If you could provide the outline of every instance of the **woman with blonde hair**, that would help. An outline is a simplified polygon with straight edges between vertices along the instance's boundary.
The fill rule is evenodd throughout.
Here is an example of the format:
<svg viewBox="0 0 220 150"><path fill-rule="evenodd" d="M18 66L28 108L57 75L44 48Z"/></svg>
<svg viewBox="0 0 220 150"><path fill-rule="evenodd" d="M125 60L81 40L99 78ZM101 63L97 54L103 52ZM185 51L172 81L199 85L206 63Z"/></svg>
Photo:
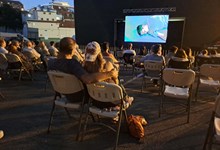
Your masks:
<svg viewBox="0 0 220 150"><path fill-rule="evenodd" d="M85 55L85 61L84 66L85 70L89 73L101 72L105 72L109 71L113 69L115 69L113 65L110 61L105 61L105 60L102 55L101 50L100 44L94 41L89 43L88 43L85 49L86 50ZM122 87L124 94L126 97L126 102L128 102L130 106L132 102L133 101L133 97L128 97L123 86L121 84L120 86ZM119 84L119 82L118 78L110 78L106 80L105 81L105 82ZM119 104L110 103L107 107L113 107L113 109L119 109L117 105ZM106 107L106 105L104 106L99 102L95 105L97 105L97 107Z"/></svg>

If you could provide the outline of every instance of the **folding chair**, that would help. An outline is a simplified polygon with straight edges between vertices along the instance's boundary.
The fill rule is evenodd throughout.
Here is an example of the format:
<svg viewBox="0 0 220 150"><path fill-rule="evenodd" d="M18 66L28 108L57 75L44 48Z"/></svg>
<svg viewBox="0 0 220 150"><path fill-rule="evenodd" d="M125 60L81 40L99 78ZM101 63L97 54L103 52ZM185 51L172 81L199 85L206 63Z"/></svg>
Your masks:
<svg viewBox="0 0 220 150"><path fill-rule="evenodd" d="M125 70L127 70L129 65L130 66L132 67L132 76L134 74L133 70L134 72L134 54L130 53L126 53L123 55L124 65Z"/></svg>
<svg viewBox="0 0 220 150"><path fill-rule="evenodd" d="M23 51L22 53L32 62L32 66L33 65L35 69L40 70L41 70L41 66L42 66L44 62L39 59L41 58L37 59L36 59L32 52L28 51ZM45 65L44 68L46 65L45 63Z"/></svg>
<svg viewBox="0 0 220 150"><path fill-rule="evenodd" d="M26 72L32 81L32 77L28 70L26 69L21 60L19 56L15 54L5 54L6 57L8 62L8 66L7 71L9 71L9 73L12 72L19 72L19 76L18 80L21 80L22 74L24 72Z"/></svg>
<svg viewBox="0 0 220 150"><path fill-rule="evenodd" d="M72 103L74 102L69 102L64 95L65 94L72 94L80 91L84 91L84 87L81 81L73 75L61 72L53 71L48 71L48 75L53 87L53 88L56 93L54 99L52 108L49 121L48 130L48 134L50 131L50 129L54 112L55 106L59 106L64 108L66 111L69 117L70 117L70 115L67 109L67 108L74 109L81 109L79 120L79 125L78 132L76 138L77 141L78 139L80 134L82 121L82 114L84 110L85 97L85 93L82 98L82 102L78 102Z"/></svg>
<svg viewBox="0 0 220 150"><path fill-rule="evenodd" d="M162 61L157 61L148 60L144 61L144 74L142 82L142 86L141 91L142 92L145 85L146 88L146 81L149 80L150 80L150 83L153 83L153 81L157 80L157 82L159 82L160 87L162 87L161 80L161 72L164 67L164 65ZM159 95L161 90L162 89L159 89Z"/></svg>
<svg viewBox="0 0 220 150"><path fill-rule="evenodd" d="M82 139L83 141L84 133L86 130L89 114L95 114L101 117L113 118L117 118L118 116L117 128L116 130L112 127L109 125L100 122L97 124L105 125L103 126L107 127L113 131L116 132L116 136L115 147L113 148L117 149L121 125L123 115L124 115L126 123L127 123L127 115L126 110L127 106L124 105L124 100L125 98L122 91L122 88L116 84L103 82L98 82L100 83L91 84L87 85L87 89L90 96L88 113L87 114L84 128L82 136ZM93 99L97 101L104 102L104 103L109 102L119 102L120 104L120 110L118 111L105 111L105 109L101 109L97 107L92 105L92 103Z"/></svg>
<svg viewBox="0 0 220 150"><path fill-rule="evenodd" d="M6 57L5 54L0 53L0 70L5 71L6 71L6 70L8 66L8 62Z"/></svg>
<svg viewBox="0 0 220 150"><path fill-rule="evenodd" d="M215 139L215 142L220 142L220 96L219 94L216 98L215 105L215 107L212 113L212 115L209 123L209 127L206 135L205 142L203 146L203 150L206 150L207 146L208 143L208 149L212 149L213 140Z"/></svg>
<svg viewBox="0 0 220 150"><path fill-rule="evenodd" d="M203 85L207 87L212 87L216 89L217 89L217 93L219 94L220 90L220 65L216 64L204 64L200 66L200 68L197 84L195 95L195 101L197 101L198 94L199 90L199 86Z"/></svg>
<svg viewBox="0 0 220 150"><path fill-rule="evenodd" d="M159 117L160 117L163 106L163 103L165 96L179 99L186 99L187 101L186 106L186 110L188 113L187 119L187 123L189 123L190 113L190 107L192 92L192 86L195 79L195 72L191 70L185 69L179 69L169 68L165 68L163 71L162 77L163 81L162 95L160 104L159 109Z"/></svg>

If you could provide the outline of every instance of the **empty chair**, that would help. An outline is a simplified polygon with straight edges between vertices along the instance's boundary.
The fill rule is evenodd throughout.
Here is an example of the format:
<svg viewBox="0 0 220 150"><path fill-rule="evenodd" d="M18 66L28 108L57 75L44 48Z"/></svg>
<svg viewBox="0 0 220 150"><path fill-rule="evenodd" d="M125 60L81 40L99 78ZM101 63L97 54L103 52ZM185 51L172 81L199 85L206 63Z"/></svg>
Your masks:
<svg viewBox="0 0 220 150"><path fill-rule="evenodd" d="M66 97L65 94L72 94L83 90L84 92L84 87L81 81L73 75L55 71L48 71L48 75L53 87L54 91L56 92L53 104L49 121L48 132L48 133L50 132L50 128L52 121L53 114L54 112L55 106L59 106L65 108L65 111L66 109L68 115L70 116L69 112L68 112L67 108L74 109L81 109L79 120L79 125L78 132L76 138L78 140L81 128L82 116L83 111L84 107L85 97L85 93L84 95L81 102L77 102L73 103L74 102L69 102Z"/></svg>
<svg viewBox="0 0 220 150"><path fill-rule="evenodd" d="M161 72L164 67L164 65L162 61L157 61L148 60L144 61L144 74L142 82L142 86L141 91L143 91L144 85L146 88L146 81L148 80L151 82L149 83L158 84L161 86L159 87L162 87L161 82Z"/></svg>
<svg viewBox="0 0 220 150"><path fill-rule="evenodd" d="M30 78L31 80L32 78L32 77L28 70L25 68L20 58L15 54L5 54L6 57L8 62L8 66L7 71L8 69L9 73L15 72L19 72L19 80L21 79L23 71L24 72L26 72Z"/></svg>
<svg viewBox="0 0 220 150"><path fill-rule="evenodd" d="M117 148L120 131L122 118L124 114L125 120L126 121L127 121L126 106L124 106L124 101L125 97L123 95L122 88L116 84L103 82L98 82L100 83L91 84L87 85L87 89L90 96L89 105L89 112L87 113L84 130L85 133L87 125L89 114L89 113L97 115L101 117L105 117L110 118L111 121L113 117L114 118L118 118L117 129L105 124L105 127L107 127L112 130L116 132L115 146L115 150ZM119 102L120 104L120 110L108 111L104 109L101 109L97 107L92 105L92 103L93 99L104 103L115 102Z"/></svg>
<svg viewBox="0 0 220 150"><path fill-rule="evenodd" d="M215 89L217 89L217 93L219 93L220 83L219 84L220 80L220 65L214 64L204 64L200 66L200 69L198 78L196 91L195 96L195 100L197 101L198 94L199 90L199 87L202 85L207 87L211 87Z"/></svg>
<svg viewBox="0 0 220 150"><path fill-rule="evenodd" d="M205 140L204 147L203 145L203 150L206 150L207 146L208 143L210 145L208 145L209 147L207 148L211 150L213 142L213 140L220 142L220 96L219 94L216 98L215 105L215 107L212 113L211 120L210 118L209 126Z"/></svg>
<svg viewBox="0 0 220 150"><path fill-rule="evenodd" d="M189 122L190 114L190 107L192 92L192 86L195 79L195 72L191 70L187 69L179 69L169 68L165 68L163 71L162 77L163 81L162 95L160 104L159 109L159 115L160 117L163 106L165 96L168 97L176 98L181 99L186 99L186 111L188 112L187 119L187 123Z"/></svg>

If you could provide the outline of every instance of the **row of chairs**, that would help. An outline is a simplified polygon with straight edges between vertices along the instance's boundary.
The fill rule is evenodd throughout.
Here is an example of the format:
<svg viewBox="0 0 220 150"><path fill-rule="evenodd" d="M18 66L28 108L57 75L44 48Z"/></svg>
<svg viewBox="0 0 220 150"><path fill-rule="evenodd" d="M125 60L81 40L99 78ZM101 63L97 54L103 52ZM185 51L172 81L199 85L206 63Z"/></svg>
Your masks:
<svg viewBox="0 0 220 150"><path fill-rule="evenodd" d="M18 80L21 80L22 74L23 72L27 73L31 80L32 78L32 77L30 73L25 67L20 58L20 57L15 54L4 54L0 53L0 68L3 72L7 74L7 73L12 74L14 73L12 72L17 72L19 73L18 78Z"/></svg>
<svg viewBox="0 0 220 150"><path fill-rule="evenodd" d="M116 125L116 129L111 126L108 124L103 124L103 122L97 122L103 125L116 132L116 137L114 149L117 149L117 147L119 139L119 134L120 132L122 119L124 119L127 123L127 117L126 108L123 102L125 98L121 87L115 84L102 82L86 85L90 97L88 103L85 103L85 98L84 96L82 102L78 103L69 103L67 99L62 95L78 92L84 90L85 93L85 89L83 85L80 80L79 80L73 75L67 74L62 72L52 71L48 71L48 75L53 87L54 91L56 91L56 92L51 112L49 124L48 128L48 132L49 134L52 121L55 106L59 106L64 107L68 114L69 114L67 108L75 109L79 109L80 107L80 114L78 126L78 130L77 134L76 139L82 141L86 132L89 117L90 115L95 122L94 115L97 115L100 120L100 116L106 118L117 118L118 116L118 120ZM104 109L101 109L92 105L92 103L93 99L102 102L106 103L111 102L120 102L120 110L116 111L104 111ZM86 109L86 115L85 119L83 119L83 113ZM84 123L84 128L82 129L83 124L83 120L85 120Z"/></svg>

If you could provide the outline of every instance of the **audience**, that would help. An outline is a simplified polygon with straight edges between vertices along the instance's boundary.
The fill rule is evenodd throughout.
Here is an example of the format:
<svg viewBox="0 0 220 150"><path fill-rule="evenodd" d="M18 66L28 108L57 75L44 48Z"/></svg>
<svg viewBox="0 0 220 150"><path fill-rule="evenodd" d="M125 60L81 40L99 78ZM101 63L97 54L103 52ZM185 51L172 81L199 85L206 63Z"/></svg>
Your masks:
<svg viewBox="0 0 220 150"><path fill-rule="evenodd" d="M76 42L70 37L65 37L60 40L60 52L57 59L50 59L48 62L48 70L55 70L71 74L75 75L78 78L84 83L87 84L93 83L106 80L110 78L117 78L118 76L118 72L114 70L111 70L106 72L102 72L88 73L77 60L73 59L72 60L73 54L73 52L76 48ZM78 101L78 102L82 100L82 97L83 91L81 91L75 94L70 94L66 95L67 99L70 101L74 102Z"/></svg>

